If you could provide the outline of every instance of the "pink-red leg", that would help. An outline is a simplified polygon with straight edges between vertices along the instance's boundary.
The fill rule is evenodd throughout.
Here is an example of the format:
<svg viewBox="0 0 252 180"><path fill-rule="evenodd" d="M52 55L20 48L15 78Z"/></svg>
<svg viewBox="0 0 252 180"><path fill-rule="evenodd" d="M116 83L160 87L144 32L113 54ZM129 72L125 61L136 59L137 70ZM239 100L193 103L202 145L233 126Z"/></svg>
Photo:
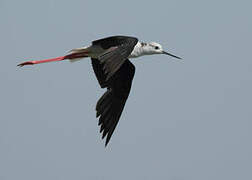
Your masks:
<svg viewBox="0 0 252 180"><path fill-rule="evenodd" d="M56 61L60 61L64 60L66 56L62 56L58 57L49 59L41 60L37 60L27 61L19 64L16 66L20 66L21 67L27 65L31 65L43 63Z"/></svg>
<svg viewBox="0 0 252 180"><path fill-rule="evenodd" d="M87 54L88 53L74 53L64 56L62 56L54 58L41 60L36 60L28 61L21 63L16 66L18 66L23 67L21 66L30 65L39 64L48 62L61 61L66 59L70 59L79 58L88 57Z"/></svg>

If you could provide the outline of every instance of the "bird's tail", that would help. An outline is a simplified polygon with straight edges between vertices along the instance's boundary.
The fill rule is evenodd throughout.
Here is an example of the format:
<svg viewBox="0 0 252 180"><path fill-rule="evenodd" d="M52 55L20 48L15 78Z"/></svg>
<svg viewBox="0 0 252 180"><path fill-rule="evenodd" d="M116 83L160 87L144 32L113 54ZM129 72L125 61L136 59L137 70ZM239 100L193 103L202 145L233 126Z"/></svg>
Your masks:
<svg viewBox="0 0 252 180"><path fill-rule="evenodd" d="M85 57L88 57L89 50L88 48L90 47L83 47L79 48L76 48L69 51L71 53L68 55L73 55L68 58L70 62L76 62L80 60ZM81 56L82 55L84 56Z"/></svg>

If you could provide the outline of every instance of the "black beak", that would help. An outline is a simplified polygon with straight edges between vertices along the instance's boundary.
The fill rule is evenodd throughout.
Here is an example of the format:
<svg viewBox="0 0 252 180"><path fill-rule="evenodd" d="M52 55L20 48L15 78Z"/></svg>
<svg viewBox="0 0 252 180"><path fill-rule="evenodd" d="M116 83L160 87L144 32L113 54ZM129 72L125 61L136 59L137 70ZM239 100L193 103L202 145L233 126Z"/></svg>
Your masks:
<svg viewBox="0 0 252 180"><path fill-rule="evenodd" d="M183 59L179 57L164 51L162 51L164 55L165 54L171 56L178 59Z"/></svg>

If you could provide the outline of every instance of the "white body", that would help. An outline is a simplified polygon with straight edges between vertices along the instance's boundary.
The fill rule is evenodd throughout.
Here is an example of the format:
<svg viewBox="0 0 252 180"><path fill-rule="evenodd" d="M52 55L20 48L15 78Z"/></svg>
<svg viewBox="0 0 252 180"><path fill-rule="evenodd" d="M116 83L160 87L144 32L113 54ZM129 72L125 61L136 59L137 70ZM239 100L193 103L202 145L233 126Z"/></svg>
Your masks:
<svg viewBox="0 0 252 180"><path fill-rule="evenodd" d="M149 43L145 43L137 42L137 43L128 58L136 58L144 55L161 54L163 53L162 47L160 44L153 42ZM92 58L97 58L108 51L109 51L114 47L112 47L109 49L105 50L99 46L95 45L91 45L93 46L77 48L70 51L70 53L87 52L88 52L88 56ZM77 58L79 59L70 59L71 62L75 62L80 60L82 58Z"/></svg>
<svg viewBox="0 0 252 180"><path fill-rule="evenodd" d="M143 50L142 46L140 42L137 42L137 43L134 48L129 57L130 58L135 58L143 55Z"/></svg>

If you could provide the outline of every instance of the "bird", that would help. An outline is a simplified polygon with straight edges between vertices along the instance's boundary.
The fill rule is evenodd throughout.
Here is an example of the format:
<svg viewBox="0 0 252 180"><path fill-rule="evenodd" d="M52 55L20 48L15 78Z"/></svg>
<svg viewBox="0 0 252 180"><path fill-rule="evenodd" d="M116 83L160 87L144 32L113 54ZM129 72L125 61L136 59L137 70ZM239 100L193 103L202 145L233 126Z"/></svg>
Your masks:
<svg viewBox="0 0 252 180"><path fill-rule="evenodd" d="M109 142L114 131L118 123L130 92L135 71L135 66L128 60L130 59L137 58L146 55L163 54L171 56L178 59L182 59L182 58L174 55L163 50L162 46L159 43L153 42L148 43L139 41L136 37L118 35L116 36L112 36L92 41L91 45L73 49L66 55L50 59L26 61L17 65L21 67L24 66L57 61L68 60L72 62L78 61L84 58L90 57L93 70L96 77L101 88L106 88L106 92L101 96L96 105L96 118L98 118L98 126L100 126L100 133L102 133L102 140L106 136L105 148Z"/></svg>

